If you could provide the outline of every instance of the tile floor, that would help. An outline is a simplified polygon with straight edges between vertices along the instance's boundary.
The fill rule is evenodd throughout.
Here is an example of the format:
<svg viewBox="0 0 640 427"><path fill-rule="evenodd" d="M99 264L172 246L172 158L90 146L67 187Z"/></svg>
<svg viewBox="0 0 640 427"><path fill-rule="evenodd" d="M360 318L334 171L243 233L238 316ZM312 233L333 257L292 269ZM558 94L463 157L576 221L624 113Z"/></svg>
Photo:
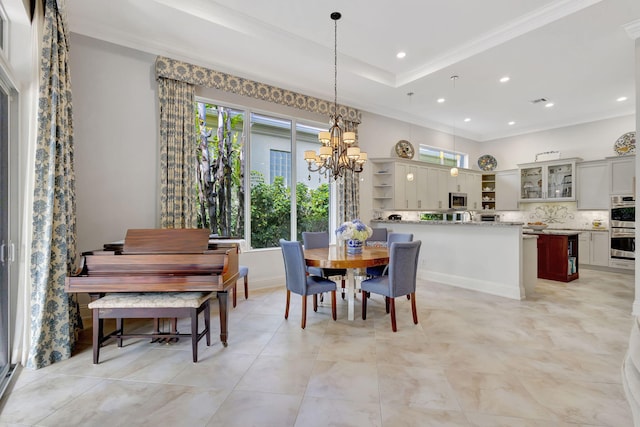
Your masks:
<svg viewBox="0 0 640 427"><path fill-rule="evenodd" d="M422 281L418 285L419 326L412 324L409 301L398 299L398 333L392 333L381 297L372 296L367 320L346 320L346 303L339 300L338 322L331 321L328 306L309 313L306 330L300 329L300 297L293 296L289 321L283 319L285 296L283 289L253 291L248 301L238 298L238 307L231 310L229 347L223 348L215 338L210 348L201 343L198 363L192 363L188 340L170 345L131 339L120 350L113 343L102 349L100 365L91 364L90 330L85 333L78 353L69 360L36 371L22 370L0 405L0 426L300 426L492 426L606 426L625 427L634 424L622 389L620 369L629 337L634 276L582 269L580 280L567 284L540 280L531 299L515 301ZM216 317L212 330L219 331Z"/></svg>

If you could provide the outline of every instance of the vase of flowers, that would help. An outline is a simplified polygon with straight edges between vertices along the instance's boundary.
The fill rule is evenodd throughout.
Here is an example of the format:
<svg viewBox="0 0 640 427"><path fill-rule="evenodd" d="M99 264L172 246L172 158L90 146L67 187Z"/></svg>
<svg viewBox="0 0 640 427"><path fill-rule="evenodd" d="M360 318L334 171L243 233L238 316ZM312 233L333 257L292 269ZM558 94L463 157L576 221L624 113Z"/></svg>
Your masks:
<svg viewBox="0 0 640 427"><path fill-rule="evenodd" d="M336 229L337 240L346 241L346 247L347 253L356 254L362 252L364 241L372 235L372 229L363 223L358 218L351 221L345 222Z"/></svg>

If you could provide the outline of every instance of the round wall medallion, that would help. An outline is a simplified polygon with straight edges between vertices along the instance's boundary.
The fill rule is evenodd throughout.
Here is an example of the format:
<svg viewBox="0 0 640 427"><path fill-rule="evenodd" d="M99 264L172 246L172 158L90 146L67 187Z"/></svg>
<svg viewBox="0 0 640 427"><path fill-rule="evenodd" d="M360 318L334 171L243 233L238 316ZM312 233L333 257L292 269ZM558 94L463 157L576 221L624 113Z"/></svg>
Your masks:
<svg viewBox="0 0 640 427"><path fill-rule="evenodd" d="M480 169L484 171L490 171L494 170L497 166L497 160L491 155L487 154L478 158L478 162L477 162Z"/></svg>
<svg viewBox="0 0 640 427"><path fill-rule="evenodd" d="M636 132L628 132L618 138L614 145L614 151L620 156L635 154L636 136Z"/></svg>
<svg viewBox="0 0 640 427"><path fill-rule="evenodd" d="M413 145L409 141L401 140L396 143L395 147L395 151L398 156L402 158L412 159L415 153Z"/></svg>

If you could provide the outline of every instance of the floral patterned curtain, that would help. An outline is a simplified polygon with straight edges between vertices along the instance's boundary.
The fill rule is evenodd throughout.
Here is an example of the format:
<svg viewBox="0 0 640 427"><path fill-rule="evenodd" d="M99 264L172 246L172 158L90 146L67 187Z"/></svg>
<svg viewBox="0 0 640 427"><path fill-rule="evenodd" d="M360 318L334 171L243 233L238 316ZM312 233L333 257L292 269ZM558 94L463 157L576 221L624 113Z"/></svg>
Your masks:
<svg viewBox="0 0 640 427"><path fill-rule="evenodd" d="M55 0L45 0L42 52L40 62L38 129L35 165L31 270L32 291L31 296L31 336L27 367L36 369L70 357L76 340L76 332L82 328L77 297L64 291L65 277L76 269L76 216L71 84L68 65L69 45L63 6Z"/></svg>
<svg viewBox="0 0 640 427"><path fill-rule="evenodd" d="M337 203L338 207L337 214L337 223L341 224L346 221L360 218L359 207L359 174L349 171L345 171L345 175L337 180ZM356 132L356 143L358 140L357 127L358 123L343 120L343 124L345 128L345 132Z"/></svg>
<svg viewBox="0 0 640 427"><path fill-rule="evenodd" d="M195 101L195 89L192 84L167 78L159 78L159 88L158 92L160 109L161 179L161 215L160 222L162 228L197 228L197 208L193 197L193 193L196 183L196 151L197 147L196 138L194 105Z"/></svg>
<svg viewBox="0 0 640 427"><path fill-rule="evenodd" d="M249 97L328 116L334 114L335 106L333 101L328 101L247 79L181 61L159 56L156 60L156 75L159 81L172 80L188 83L192 85L213 88ZM338 179L338 214L337 218L338 224L359 217L359 176L347 173L347 177ZM361 114L359 110L347 106L337 105L338 113L342 116L346 131L357 132L357 127L361 120ZM160 105L162 109L167 101L161 99ZM163 126L161 122L161 135L163 131Z"/></svg>

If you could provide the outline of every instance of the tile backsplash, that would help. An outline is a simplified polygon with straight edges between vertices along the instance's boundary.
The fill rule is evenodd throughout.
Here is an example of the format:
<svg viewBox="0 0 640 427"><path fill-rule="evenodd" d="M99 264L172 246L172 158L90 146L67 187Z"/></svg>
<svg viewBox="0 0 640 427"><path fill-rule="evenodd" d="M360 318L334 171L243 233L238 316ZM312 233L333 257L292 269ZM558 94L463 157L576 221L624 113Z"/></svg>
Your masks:
<svg viewBox="0 0 640 427"><path fill-rule="evenodd" d="M577 210L577 204L574 202L566 202L564 203L531 203L521 204L521 210L500 212L502 221L508 221L528 223L529 222L543 222L549 225L549 228L568 229L581 229L593 227L593 221L601 221L601 227L605 228L609 228L609 211L605 210Z"/></svg>
<svg viewBox="0 0 640 427"><path fill-rule="evenodd" d="M593 221L601 221L601 228L609 228L609 210L577 210L577 202L565 202L563 203L524 203L520 205L521 210L517 211L490 211L501 216L499 220L507 222L520 222L524 223L533 222L543 222L549 225L550 229L588 229L593 228ZM402 215L403 220L412 220L416 221L420 219L420 212L414 211L383 211L378 210L374 212L373 218L387 218L388 215L393 213ZM476 211L477 214L488 213L485 211Z"/></svg>

